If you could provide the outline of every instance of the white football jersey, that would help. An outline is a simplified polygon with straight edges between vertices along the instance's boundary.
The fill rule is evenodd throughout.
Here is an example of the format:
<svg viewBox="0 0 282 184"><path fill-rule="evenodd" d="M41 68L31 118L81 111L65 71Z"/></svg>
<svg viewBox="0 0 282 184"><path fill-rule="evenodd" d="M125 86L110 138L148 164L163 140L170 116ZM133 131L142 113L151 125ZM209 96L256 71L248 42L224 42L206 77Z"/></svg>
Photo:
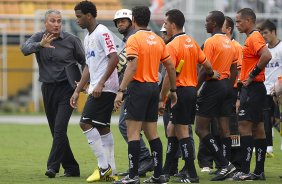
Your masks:
<svg viewBox="0 0 282 184"><path fill-rule="evenodd" d="M103 25L99 24L93 32L89 34L89 33L85 36L84 43L85 52L86 58L86 64L88 65L90 74L90 84L88 90L88 94L91 94L98 83L106 71L108 66L109 60L108 56L110 53L117 52L112 34L111 33L108 29L108 28ZM102 91L105 92L111 92L116 93L119 87L117 69L114 70L114 71L105 83L105 85Z"/></svg>
<svg viewBox="0 0 282 184"><path fill-rule="evenodd" d="M273 48L269 48L269 50L272 56L272 58L265 68L265 82L264 82L267 92L268 96L269 95L274 86L274 84L277 80L279 76L282 76L282 44L280 41L278 45L277 45Z"/></svg>

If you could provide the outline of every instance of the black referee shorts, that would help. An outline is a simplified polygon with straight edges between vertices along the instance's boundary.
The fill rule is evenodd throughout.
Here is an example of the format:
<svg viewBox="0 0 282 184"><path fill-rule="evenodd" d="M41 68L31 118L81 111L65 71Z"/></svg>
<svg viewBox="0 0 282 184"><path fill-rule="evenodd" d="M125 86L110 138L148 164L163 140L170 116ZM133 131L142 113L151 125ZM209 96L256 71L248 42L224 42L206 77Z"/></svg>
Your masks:
<svg viewBox="0 0 282 184"><path fill-rule="evenodd" d="M232 109L232 104L233 88L230 80L228 79L225 79L221 80L210 80L205 82L203 86L199 96L197 100L196 111L196 115L198 116L210 118L215 117L228 117L231 115Z"/></svg>
<svg viewBox="0 0 282 184"><path fill-rule="evenodd" d="M136 81L132 81L129 85L127 90L128 94L127 98L125 102L125 115L126 119L138 121L149 122L156 122L158 118L158 114L159 92L159 88L157 83L140 82Z"/></svg>
<svg viewBox="0 0 282 184"><path fill-rule="evenodd" d="M193 124L194 122L195 117L195 113L197 97L197 91L195 87L188 86L190 87L177 87L177 92L176 90L177 96L178 98L177 103L172 109L172 115L173 113L172 119L172 123L175 124L179 124L184 125Z"/></svg>
<svg viewBox="0 0 282 184"><path fill-rule="evenodd" d="M263 83L261 82L253 82L248 86L246 87L242 87L240 97L240 104L238 116L238 121L249 121L257 123L262 122L263 122L263 111L266 94L266 89Z"/></svg>

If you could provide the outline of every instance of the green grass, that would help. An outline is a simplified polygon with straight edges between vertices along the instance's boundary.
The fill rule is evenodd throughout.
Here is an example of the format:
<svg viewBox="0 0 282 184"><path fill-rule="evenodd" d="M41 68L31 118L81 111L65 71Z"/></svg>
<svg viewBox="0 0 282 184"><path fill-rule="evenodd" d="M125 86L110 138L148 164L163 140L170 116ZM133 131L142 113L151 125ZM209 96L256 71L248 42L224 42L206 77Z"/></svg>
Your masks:
<svg viewBox="0 0 282 184"><path fill-rule="evenodd" d="M51 140L51 136L47 125L28 125L6 124L0 124L0 184L13 184L18 183L23 184L27 183L36 184L55 184L60 183L65 184L86 183L85 179L90 175L97 164L95 157L88 146L85 136L82 133L78 125L70 125L68 133L72 149L76 158L80 165L81 173L81 177L77 178L63 178L57 177L53 179L48 179L44 174L46 170L46 161L50 150ZM282 175L282 151L280 151L280 136L276 133L274 142L275 158L266 158L266 172L267 182L251 182L254 183L269 183L273 184L282 182L277 176ZM113 125L112 128L115 140L115 147L116 163L118 171L124 171L128 168L127 153L127 146L119 132L117 125ZM200 173L197 163L195 160L201 183L216 183L208 181L212 177L205 173ZM163 127L159 126L159 130L164 146L164 151L166 148L166 142L164 135ZM183 161L180 161L180 166L183 166ZM63 169L61 169L60 174L63 174ZM195 138L196 142L198 142L198 138Z"/></svg>

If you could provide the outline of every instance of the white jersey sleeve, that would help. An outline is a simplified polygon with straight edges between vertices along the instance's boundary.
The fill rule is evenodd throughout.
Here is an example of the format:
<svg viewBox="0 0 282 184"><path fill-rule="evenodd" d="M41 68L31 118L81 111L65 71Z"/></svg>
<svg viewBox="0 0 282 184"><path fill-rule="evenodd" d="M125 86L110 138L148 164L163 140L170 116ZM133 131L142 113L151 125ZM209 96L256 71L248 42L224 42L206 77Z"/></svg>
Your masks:
<svg viewBox="0 0 282 184"><path fill-rule="evenodd" d="M99 38L99 43L100 41L101 46L105 52L106 55L109 55L110 53L117 52L113 36L112 35L112 34L107 27L103 26L101 26L100 30L99 28L100 34L103 36L97 38Z"/></svg>

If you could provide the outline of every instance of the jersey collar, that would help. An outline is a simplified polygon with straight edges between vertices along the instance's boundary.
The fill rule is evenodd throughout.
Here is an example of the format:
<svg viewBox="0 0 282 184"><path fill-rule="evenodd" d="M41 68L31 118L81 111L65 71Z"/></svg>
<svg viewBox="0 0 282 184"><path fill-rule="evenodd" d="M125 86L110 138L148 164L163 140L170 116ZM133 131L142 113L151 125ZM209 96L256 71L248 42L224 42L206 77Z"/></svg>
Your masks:
<svg viewBox="0 0 282 184"><path fill-rule="evenodd" d="M171 42L172 40L178 36L186 34L184 33L186 32L183 32L176 34L169 39L167 43Z"/></svg>

